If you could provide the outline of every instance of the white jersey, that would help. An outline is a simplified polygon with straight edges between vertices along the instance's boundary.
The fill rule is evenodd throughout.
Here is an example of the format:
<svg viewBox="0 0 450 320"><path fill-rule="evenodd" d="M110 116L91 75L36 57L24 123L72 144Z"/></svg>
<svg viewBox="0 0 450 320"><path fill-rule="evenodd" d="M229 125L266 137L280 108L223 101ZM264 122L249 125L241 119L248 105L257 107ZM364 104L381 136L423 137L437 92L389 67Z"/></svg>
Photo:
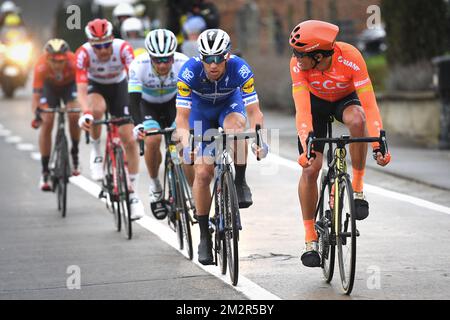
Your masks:
<svg viewBox="0 0 450 320"><path fill-rule="evenodd" d="M76 53L77 71L77 83L84 82L91 80L101 84L114 84L119 83L126 79L129 66L134 58L133 50L129 43L120 39L114 39L112 44L113 48L113 53L109 60L105 62L100 62L97 57L90 43L86 43L78 49Z"/></svg>
<svg viewBox="0 0 450 320"><path fill-rule="evenodd" d="M152 65L151 60L148 54L139 55L130 65L129 80L128 89L129 93L141 93L144 100L153 104L159 104L167 102L175 97L177 93L177 88L178 74L184 64L189 58L181 53L175 52L174 57L174 62L171 70L167 76L159 76L154 69Z"/></svg>

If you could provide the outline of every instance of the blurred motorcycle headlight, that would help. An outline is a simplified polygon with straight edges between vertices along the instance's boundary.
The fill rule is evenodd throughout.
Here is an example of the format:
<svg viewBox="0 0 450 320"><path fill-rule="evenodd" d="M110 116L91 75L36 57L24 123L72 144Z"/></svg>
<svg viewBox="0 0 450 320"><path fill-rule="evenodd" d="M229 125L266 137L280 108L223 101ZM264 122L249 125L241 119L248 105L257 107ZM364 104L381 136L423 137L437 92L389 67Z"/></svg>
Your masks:
<svg viewBox="0 0 450 320"><path fill-rule="evenodd" d="M21 43L19 44L15 44L9 47L8 47L6 56L9 59L20 64L21 65L25 65L29 63L32 55L32 44L30 43Z"/></svg>

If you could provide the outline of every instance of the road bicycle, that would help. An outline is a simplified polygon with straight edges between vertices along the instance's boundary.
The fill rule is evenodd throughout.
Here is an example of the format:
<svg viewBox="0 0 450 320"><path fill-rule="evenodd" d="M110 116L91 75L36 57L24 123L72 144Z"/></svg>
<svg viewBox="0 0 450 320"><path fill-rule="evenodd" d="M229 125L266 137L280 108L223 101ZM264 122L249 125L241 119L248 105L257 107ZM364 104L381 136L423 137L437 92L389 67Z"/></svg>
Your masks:
<svg viewBox="0 0 450 320"><path fill-rule="evenodd" d="M238 246L239 238L239 233L242 229L238 200L234 180L232 154L229 150L231 145L238 140L256 139L256 145L260 148L263 144L260 125L257 125L255 132L243 133L235 133L229 134L224 132L222 128L219 128L219 134L211 137L194 136L193 142L214 142L215 164L214 183L212 199L214 203L215 210L214 215L210 220L211 224L211 232L214 233L214 264L220 266L222 275L225 275L228 267L231 282L233 286L237 286L239 274L239 250Z"/></svg>
<svg viewBox="0 0 450 320"><path fill-rule="evenodd" d="M128 169L126 156L122 142L119 136L119 127L122 125L132 123L132 117L112 117L110 120L107 113L104 120L97 120L93 121L93 125L105 125L107 128L107 133L105 155L103 165L104 176L102 182L102 189L98 197L105 199L106 205L108 209L113 214L116 228L119 233L122 228L122 223L127 238L132 240L132 224L130 204L130 194L132 190ZM86 134L87 141L89 144L89 135Z"/></svg>
<svg viewBox="0 0 450 320"><path fill-rule="evenodd" d="M193 258L193 247L191 231L191 226L197 223L196 216L196 211L191 190L184 172L177 148L177 142L172 140L172 135L176 128L168 128L155 131L149 131L144 134L148 136L163 135L165 143L164 175L163 192L163 200L151 204L151 208L153 213L158 220L162 216L163 218L167 216L168 223L177 234L180 250L186 249L187 256L191 261ZM144 141L140 140L140 155L144 156Z"/></svg>
<svg viewBox="0 0 450 320"><path fill-rule="evenodd" d="M385 131L381 130L379 137L352 138L348 135L343 135L339 138L332 138L332 118L328 123L328 138L315 138L311 132L307 140L307 156L309 160L313 154L315 142L328 144L327 157L328 170L323 170L320 182L320 195L315 214L316 219L315 228L318 234L319 253L321 257L321 266L326 283L330 283L333 277L335 262L336 246L338 254L338 263L342 287L345 294L350 295L353 288L356 269L356 240L361 234L356 227L354 198L351 180L347 170L347 156L346 145L353 143L363 143L380 142L380 151L384 156L388 151Z"/></svg>
<svg viewBox="0 0 450 320"><path fill-rule="evenodd" d="M50 177L53 192L56 193L57 199L57 206L63 218L65 218L67 213L67 189L71 172L68 142L66 134L65 125L66 122L65 117L65 113L80 113L81 109L77 108L69 109L61 106L44 109L39 108L37 111L37 118L39 118L39 114L43 113L52 114L58 113L57 126L57 130L52 153L50 157L49 165Z"/></svg>

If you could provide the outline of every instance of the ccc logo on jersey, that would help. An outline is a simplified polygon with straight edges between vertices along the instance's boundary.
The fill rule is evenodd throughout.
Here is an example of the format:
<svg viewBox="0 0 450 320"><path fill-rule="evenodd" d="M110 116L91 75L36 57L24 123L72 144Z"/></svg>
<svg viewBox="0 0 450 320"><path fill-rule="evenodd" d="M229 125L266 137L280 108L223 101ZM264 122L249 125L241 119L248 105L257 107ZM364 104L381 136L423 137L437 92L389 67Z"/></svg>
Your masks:
<svg viewBox="0 0 450 320"><path fill-rule="evenodd" d="M184 82L180 81L178 81L177 86L179 95L183 97L187 97L191 94L191 90Z"/></svg>
<svg viewBox="0 0 450 320"><path fill-rule="evenodd" d="M253 93L255 91L254 84L254 78L252 77L244 84L243 89L242 89L244 93L249 94Z"/></svg>

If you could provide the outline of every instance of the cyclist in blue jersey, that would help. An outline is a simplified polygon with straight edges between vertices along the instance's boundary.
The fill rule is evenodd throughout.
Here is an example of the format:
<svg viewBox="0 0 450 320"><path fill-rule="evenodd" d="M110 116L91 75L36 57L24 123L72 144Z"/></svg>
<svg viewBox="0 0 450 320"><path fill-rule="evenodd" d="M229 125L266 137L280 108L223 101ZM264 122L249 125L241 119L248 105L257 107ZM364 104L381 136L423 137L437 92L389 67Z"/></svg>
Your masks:
<svg viewBox="0 0 450 320"><path fill-rule="evenodd" d="M221 29L210 29L205 31L199 36L198 42L200 57L194 57L187 61L180 71L178 79L178 83L176 127L184 147L189 149L189 129L194 129L194 135L214 134L210 130L221 127L227 132L244 132L248 116L251 129L255 127L257 123L263 125L263 115L260 110L258 97L254 87L254 78L250 66L242 59L231 54L231 44L229 35ZM198 254L198 261L205 265L213 263L211 235L209 231L209 214L211 203L210 184L214 175L214 167L209 145L201 144L198 149L194 167L195 173L193 192L200 228L200 242ZM252 195L245 178L247 153L247 145L245 141L238 141L235 147L235 183L240 208L248 208L252 203ZM254 143L251 150L263 158L267 155L268 145L258 149ZM193 158L193 153L186 157L185 151L185 158Z"/></svg>

